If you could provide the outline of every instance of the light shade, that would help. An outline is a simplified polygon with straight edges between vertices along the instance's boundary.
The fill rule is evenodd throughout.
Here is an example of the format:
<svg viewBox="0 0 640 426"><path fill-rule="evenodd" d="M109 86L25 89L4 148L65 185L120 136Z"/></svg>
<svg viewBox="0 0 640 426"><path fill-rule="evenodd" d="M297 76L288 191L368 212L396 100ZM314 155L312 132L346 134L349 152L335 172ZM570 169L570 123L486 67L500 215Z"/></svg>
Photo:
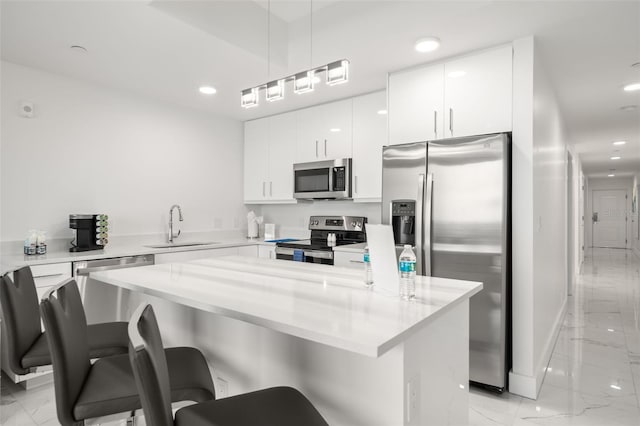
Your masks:
<svg viewBox="0 0 640 426"><path fill-rule="evenodd" d="M326 80L327 84L331 86L348 82L348 74L349 62L346 60L340 60L335 62L329 63L327 66L327 76Z"/></svg>
<svg viewBox="0 0 640 426"><path fill-rule="evenodd" d="M276 101L284 98L284 80L278 80L267 83L266 94L266 100L270 102Z"/></svg>
<svg viewBox="0 0 640 426"><path fill-rule="evenodd" d="M241 96L241 106L245 108L249 108L253 107L258 106L258 99L259 101L258 92L258 88L254 88L246 89L242 91Z"/></svg>
<svg viewBox="0 0 640 426"><path fill-rule="evenodd" d="M315 83L314 71L306 71L295 74L294 79L294 93L299 94L306 93L314 90L314 81Z"/></svg>

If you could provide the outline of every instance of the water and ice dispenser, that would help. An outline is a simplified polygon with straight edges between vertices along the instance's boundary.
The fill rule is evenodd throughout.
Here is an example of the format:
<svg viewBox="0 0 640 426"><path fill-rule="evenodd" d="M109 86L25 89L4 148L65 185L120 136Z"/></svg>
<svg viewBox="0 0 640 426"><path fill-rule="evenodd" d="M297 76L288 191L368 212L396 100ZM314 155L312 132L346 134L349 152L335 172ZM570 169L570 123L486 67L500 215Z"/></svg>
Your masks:
<svg viewBox="0 0 640 426"><path fill-rule="evenodd" d="M394 238L396 246L408 244L415 247L416 201L412 200L395 200L391 202L391 222L393 229Z"/></svg>

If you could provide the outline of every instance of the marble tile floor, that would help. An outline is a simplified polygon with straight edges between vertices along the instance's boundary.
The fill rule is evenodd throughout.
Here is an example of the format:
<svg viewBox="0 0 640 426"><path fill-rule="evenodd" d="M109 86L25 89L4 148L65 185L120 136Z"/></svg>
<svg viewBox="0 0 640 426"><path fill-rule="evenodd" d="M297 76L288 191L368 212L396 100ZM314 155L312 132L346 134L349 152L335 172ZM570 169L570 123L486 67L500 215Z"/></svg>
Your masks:
<svg viewBox="0 0 640 426"><path fill-rule="evenodd" d="M470 425L591 425L606 426L620 425L639 426L640 420L640 258L630 250L608 249L594 249L587 254L582 274L578 278L574 294L568 298L568 308L538 399L534 401L509 394L495 396L472 389L470 397Z"/></svg>
<svg viewBox="0 0 640 426"><path fill-rule="evenodd" d="M621 425L638 426L640 421L640 259L629 250L595 249L586 256L583 274L579 276L573 296L569 297L567 314L558 338L539 397L534 401L507 393L497 396L472 388L470 394L469 420L471 425L586 425L610 426ZM52 383L27 392L12 384L5 376L2 380L0 391L0 426L58 426Z"/></svg>

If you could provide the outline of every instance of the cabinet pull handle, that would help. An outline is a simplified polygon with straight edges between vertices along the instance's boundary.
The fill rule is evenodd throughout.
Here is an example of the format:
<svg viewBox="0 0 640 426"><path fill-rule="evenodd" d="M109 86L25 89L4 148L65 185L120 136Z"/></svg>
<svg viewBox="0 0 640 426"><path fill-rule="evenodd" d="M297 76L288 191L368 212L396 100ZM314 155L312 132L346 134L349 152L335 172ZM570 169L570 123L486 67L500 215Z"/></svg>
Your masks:
<svg viewBox="0 0 640 426"><path fill-rule="evenodd" d="M270 196L272 196L272 181L270 181L270 189L269 193L270 191Z"/></svg>
<svg viewBox="0 0 640 426"><path fill-rule="evenodd" d="M453 135L453 110L451 107L449 110L450 114L449 119L450 117L449 123L449 127L451 134L452 137Z"/></svg>
<svg viewBox="0 0 640 426"><path fill-rule="evenodd" d="M437 110L434 110L434 135L437 140Z"/></svg>
<svg viewBox="0 0 640 426"><path fill-rule="evenodd" d="M324 155L326 158L327 154L327 139L324 139Z"/></svg>
<svg viewBox="0 0 640 426"><path fill-rule="evenodd" d="M354 191L357 195L358 191L358 176L356 176L358 175L354 176Z"/></svg>
<svg viewBox="0 0 640 426"><path fill-rule="evenodd" d="M316 144L315 149L316 159L318 156L318 140L316 140L315 143Z"/></svg>
<svg viewBox="0 0 640 426"><path fill-rule="evenodd" d="M349 260L350 263L355 263L362 264L365 262L362 260Z"/></svg>
<svg viewBox="0 0 640 426"><path fill-rule="evenodd" d="M262 189L263 197L265 196L265 182L263 181L262 185Z"/></svg>

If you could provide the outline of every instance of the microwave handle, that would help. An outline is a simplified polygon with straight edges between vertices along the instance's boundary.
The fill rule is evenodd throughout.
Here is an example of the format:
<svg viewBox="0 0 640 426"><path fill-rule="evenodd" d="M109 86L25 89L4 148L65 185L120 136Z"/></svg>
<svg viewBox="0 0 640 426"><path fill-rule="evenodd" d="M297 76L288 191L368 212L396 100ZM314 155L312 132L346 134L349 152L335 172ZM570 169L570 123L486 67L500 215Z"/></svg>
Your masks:
<svg viewBox="0 0 640 426"><path fill-rule="evenodd" d="M329 167L329 174L328 172L329 183L328 185L329 191L334 191L334 177L335 171L333 167Z"/></svg>

